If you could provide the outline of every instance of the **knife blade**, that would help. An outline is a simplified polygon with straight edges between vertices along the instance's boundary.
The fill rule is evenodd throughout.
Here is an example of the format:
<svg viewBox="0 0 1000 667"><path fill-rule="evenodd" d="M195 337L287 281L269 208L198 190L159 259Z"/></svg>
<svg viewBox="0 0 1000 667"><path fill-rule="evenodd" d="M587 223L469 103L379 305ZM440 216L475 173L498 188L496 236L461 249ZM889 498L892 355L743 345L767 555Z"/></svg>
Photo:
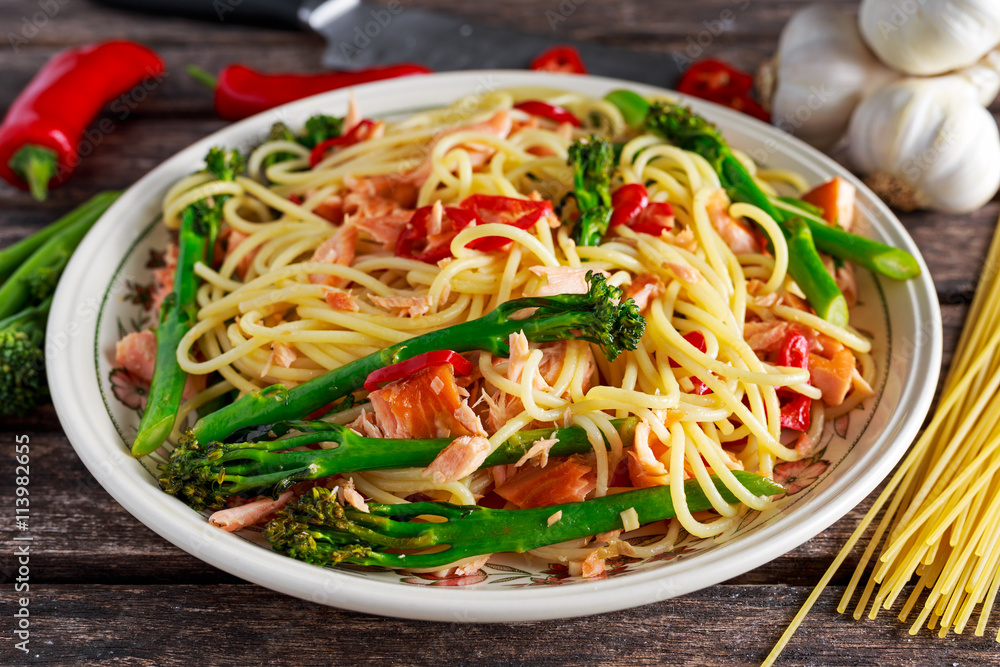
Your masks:
<svg viewBox="0 0 1000 667"><path fill-rule="evenodd" d="M590 73L668 87L675 84L687 59L677 59L666 53L658 54L613 48L587 42L555 39L551 36L520 32L512 29L469 21L453 16L411 7L402 0L390 0L385 6L359 0L97 0L105 5L160 14L186 16L223 22L236 21L284 28L305 27L324 37L327 43L323 64L331 68L352 69L398 62L415 62L439 71L471 69L525 69L538 54L557 44L571 45L578 49Z"/></svg>

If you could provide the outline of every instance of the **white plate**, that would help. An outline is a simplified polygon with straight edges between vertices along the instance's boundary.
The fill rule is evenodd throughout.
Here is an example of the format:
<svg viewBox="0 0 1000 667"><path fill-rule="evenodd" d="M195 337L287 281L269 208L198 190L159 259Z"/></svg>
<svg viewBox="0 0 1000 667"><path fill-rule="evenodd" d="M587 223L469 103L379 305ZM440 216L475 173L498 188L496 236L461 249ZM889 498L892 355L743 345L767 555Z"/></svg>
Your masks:
<svg viewBox="0 0 1000 667"><path fill-rule="evenodd" d="M160 491L150 471L127 453L139 419L126 386L112 386L114 344L122 331L142 326L142 284L150 282L148 249L163 246L166 234L156 220L163 195L176 180L199 168L207 149L215 144L246 149L260 142L278 119L296 128L315 112L344 113L347 91L337 91L293 103L232 125L188 147L149 173L119 199L87 236L67 268L55 298L48 325L48 376L55 408L73 446L90 471L118 502L153 530L196 557L246 580L312 601L358 611L427 620L496 622L571 617L632 607L680 595L726 580L788 552L842 517L876 487L906 451L931 403L941 358L940 316L933 284L917 248L890 210L843 168L815 150L769 126L741 114L694 99L684 101L718 124L729 141L769 166L793 168L815 184L839 175L857 185L862 233L911 252L921 263L922 277L901 284L858 271L864 303L856 311L854 323L874 336L874 355L878 368L875 398L827 428L816 454L805 462L781 464L776 471L793 491L764 515L752 512L726 543L688 542L650 562L610 561L608 577L594 581L567 577L563 567L516 555L464 580L444 580L387 572L323 569L276 554L259 545L259 533L231 534L209 526L202 515ZM511 86L550 86L600 96L623 86L644 94L665 92L651 87L598 77L500 71L441 74L370 84L355 90L365 116L383 116L409 109L445 105L462 96Z"/></svg>

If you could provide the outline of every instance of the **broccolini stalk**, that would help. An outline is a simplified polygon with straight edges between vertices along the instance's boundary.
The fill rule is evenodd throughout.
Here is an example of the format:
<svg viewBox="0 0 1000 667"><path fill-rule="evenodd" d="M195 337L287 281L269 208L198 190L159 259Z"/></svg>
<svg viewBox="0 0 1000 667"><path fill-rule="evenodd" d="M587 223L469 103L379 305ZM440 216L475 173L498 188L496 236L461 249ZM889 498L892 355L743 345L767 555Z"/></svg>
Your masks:
<svg viewBox="0 0 1000 667"><path fill-rule="evenodd" d="M761 190L745 167L734 155L716 127L689 109L670 103L655 103L650 109L645 121L645 127L683 149L698 153L712 165L731 200L749 203L758 207L778 222L787 238L791 235L788 223L789 216L773 205L771 199ZM846 326L849 316L847 304L834 279L823 267L815 246L799 237L795 252L789 252L789 271L819 316L839 326Z"/></svg>
<svg viewBox="0 0 1000 667"><path fill-rule="evenodd" d="M509 356L508 339L511 334L523 331L528 340L536 342L581 339L597 344L610 361L624 350L635 350L645 328L645 322L631 298L620 302L622 290L609 284L601 274L588 272L589 293L519 298L507 302L480 318L421 335L388 347L328 372L291 389L275 385L245 395L229 406L200 418L189 435L199 442L223 441L251 427L298 419L360 388L373 371L430 351L447 350L462 352L481 350L500 356ZM514 318L515 314L530 308L536 308L530 315Z"/></svg>
<svg viewBox="0 0 1000 667"><path fill-rule="evenodd" d="M846 231L839 227L829 224L820 216L815 214L815 207L805 202L790 198L769 198L778 215L774 218L779 221L794 215L802 217L808 224L812 233L815 248L832 256L855 264L894 279L905 280L918 276L921 270L914 257L905 251ZM623 89L610 92L605 98L619 109L629 126L642 127L652 107L648 101L632 91Z"/></svg>
<svg viewBox="0 0 1000 667"><path fill-rule="evenodd" d="M296 140L306 147L311 149L324 141L341 136L344 129L344 118L318 114L309 118L305 123L302 136Z"/></svg>
<svg viewBox="0 0 1000 667"><path fill-rule="evenodd" d="M196 295L200 282L194 270L195 263L209 261L222 221L222 207L228 196L222 195L197 202L182 211L178 242L178 257L173 290L162 302L159 324L156 329L157 354L147 402L132 449L133 456L141 456L153 452L166 440L173 428L187 376L177 362L176 351L182 337L194 326L196 319ZM226 151L213 146L206 158L206 169L219 180L231 181L244 170L244 159L238 151Z"/></svg>
<svg viewBox="0 0 1000 667"><path fill-rule="evenodd" d="M301 433L281 440L227 444L214 442L204 446L185 437L173 451L159 478L160 485L167 493L179 496L196 510L222 508L227 497L246 492L278 494L300 481L312 480L338 474L373 470L428 466L453 439L448 438L426 439L393 439L364 437L346 427L322 421L302 421L285 424ZM482 467L515 463L525 455L535 441L551 437L559 440L549 451L549 456L566 456L590 451L592 446L584 429L576 425L558 429L538 429L519 432L502 444L487 458ZM626 446L632 444L637 418L612 420ZM337 448L289 452L291 448L319 443L335 443Z"/></svg>
<svg viewBox="0 0 1000 667"><path fill-rule="evenodd" d="M369 504L369 514L339 504L334 491L316 486L284 509L265 527L264 534L274 549L294 558L318 565L333 565L341 562L397 568L430 568L444 566L462 559L501 552L522 552L548 545L624 528L621 512L634 508L640 524L676 517L669 485L635 490L579 502L532 509L501 510L439 502L423 502L393 505ZM741 471L732 471L738 481L755 495L774 495L784 492L783 488L767 478ZM711 505L697 481L692 479L684 483L687 508L693 512L709 509ZM738 502L730 490L713 474L713 482L726 502ZM399 550L418 550L445 545L449 548L431 553L393 553ZM444 522L418 522L412 520L422 516L442 517ZM561 512L560 518L549 525L549 518Z"/></svg>
<svg viewBox="0 0 1000 667"><path fill-rule="evenodd" d="M0 414L22 415L37 405L48 393L45 374L43 345L47 318L52 300L51 296L39 305L27 308L13 316L0 321Z"/></svg>
<svg viewBox="0 0 1000 667"><path fill-rule="evenodd" d="M296 142L297 138L288 127L285 123L278 122L273 124L270 132L267 141L279 141ZM286 152L278 152L268 155L263 161L262 167L265 169L275 164L294 158L294 154Z"/></svg>
<svg viewBox="0 0 1000 667"><path fill-rule="evenodd" d="M848 232L839 227L829 224L821 217L812 212L808 203L783 197L772 204L786 215L800 216L808 224L816 249L841 259L896 280L906 280L920 275L921 269L915 258L906 251Z"/></svg>
<svg viewBox="0 0 1000 667"><path fill-rule="evenodd" d="M112 203L120 196L120 192L105 192L95 196L79 207L37 234L24 240L0 253L0 275L10 275L0 288L0 320L12 316L30 304L40 302L52 294L69 259L85 235Z"/></svg>
<svg viewBox="0 0 1000 667"><path fill-rule="evenodd" d="M600 244L609 224L611 213L610 179L614 166L614 151L612 145L605 139L593 135L586 139L577 141L569 148L568 163L574 167L574 193L579 211L579 217L574 233L576 244L584 246L595 246Z"/></svg>

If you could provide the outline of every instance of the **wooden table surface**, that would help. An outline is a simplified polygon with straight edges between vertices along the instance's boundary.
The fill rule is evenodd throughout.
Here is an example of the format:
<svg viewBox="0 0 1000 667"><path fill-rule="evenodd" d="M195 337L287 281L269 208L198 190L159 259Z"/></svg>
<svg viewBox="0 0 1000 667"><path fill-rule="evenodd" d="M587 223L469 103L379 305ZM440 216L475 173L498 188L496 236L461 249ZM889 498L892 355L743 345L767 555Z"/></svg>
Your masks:
<svg viewBox="0 0 1000 667"><path fill-rule="evenodd" d="M268 664L272 663L457 664L757 664L765 656L871 502L871 498L825 532L781 558L724 583L686 596L621 612L564 621L497 625L469 625L405 621L342 611L274 593L213 568L173 546L133 518L102 489L73 452L51 406L43 406L20 420L5 419L0 429L4 452L11 453L15 436L31 437L31 641L28 655L12 648L13 605L4 603L0 664L60 664L97 660L129 664ZM212 72L233 61L273 71L319 69L322 40L304 33L122 13L80 0L4 0L0 5L0 107L5 109L47 58L65 46L127 36L161 52L170 72L150 97L123 121L110 113L114 127L68 183L43 204L0 182L0 247L38 229L99 190L126 187L176 151L226 124L214 116L210 94L183 73L185 64L195 63ZM472 19L542 32L549 31L546 10L566 15L554 34L659 53L688 48L720 17L733 16L722 33L707 40L700 56L717 56L750 70L771 53L783 23L803 3L796 0L626 0L610 3L557 0L508 0L502 5L454 0L421 0L412 4L450 11ZM849 575L844 568L784 653L781 664L833 665L982 664L998 661L998 645L988 638L922 633L912 638L890 613L862 623L836 613L835 602ZM955 343L1000 207L996 200L974 214L962 216L922 213L899 215L931 266L944 316L946 364ZM9 517L3 522L0 585L5 602L13 599L16 570L12 524L14 460L6 453L0 459L0 497ZM11 34L29 37L12 45ZM854 0L836 3L853 10Z"/></svg>

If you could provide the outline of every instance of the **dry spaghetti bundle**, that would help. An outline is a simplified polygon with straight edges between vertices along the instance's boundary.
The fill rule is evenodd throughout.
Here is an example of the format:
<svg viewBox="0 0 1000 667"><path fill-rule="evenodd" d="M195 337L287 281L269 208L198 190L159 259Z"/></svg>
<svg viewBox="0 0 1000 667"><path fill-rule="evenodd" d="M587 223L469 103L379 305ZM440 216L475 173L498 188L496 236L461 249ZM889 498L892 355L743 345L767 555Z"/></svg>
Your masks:
<svg viewBox="0 0 1000 667"><path fill-rule="evenodd" d="M876 526L837 609L846 612L870 564L871 570L854 608L854 619L899 607L898 619L910 623L910 634L916 634L923 625L944 637L950 630L961 634L974 622L974 635L983 637L1000 584L1000 419L1000 349L1000 281L996 278L1000 262L1000 233L995 233L987 261L938 405L929 424L785 632L764 664L772 664L837 570L872 524Z"/></svg>

